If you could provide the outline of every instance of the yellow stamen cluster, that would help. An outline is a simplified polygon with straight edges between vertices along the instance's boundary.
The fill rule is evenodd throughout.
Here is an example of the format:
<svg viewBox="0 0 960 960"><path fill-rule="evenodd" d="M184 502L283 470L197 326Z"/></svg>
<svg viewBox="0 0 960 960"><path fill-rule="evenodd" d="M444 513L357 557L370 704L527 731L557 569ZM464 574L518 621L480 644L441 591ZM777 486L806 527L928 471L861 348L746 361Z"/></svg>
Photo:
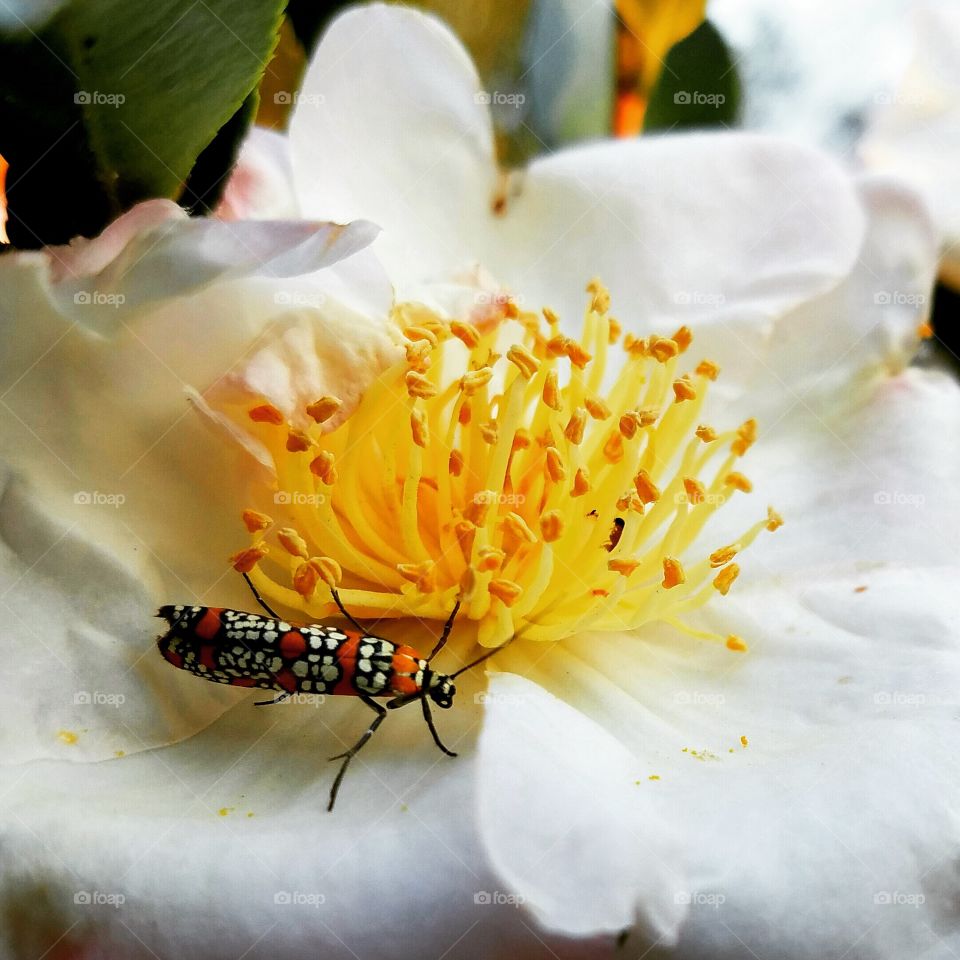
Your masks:
<svg viewBox="0 0 960 960"><path fill-rule="evenodd" d="M343 406L337 397L316 397L292 424L269 402L251 403L246 423L276 462L278 519L250 509L242 517L253 541L233 559L265 595L318 620L335 612L328 587L340 583L343 601L356 617L445 618L459 597L463 616L476 622L480 644L499 645L521 628L526 639L556 640L586 630L625 630L660 619L741 652L747 647L740 638L715 636L686 628L685 617L713 596L727 594L741 570L735 562L763 528L774 530L783 522L772 509L733 543L704 550L696 546L708 520L736 491L750 493L750 480L733 468L757 438L757 424L752 419L724 433L698 421L707 389L720 371L710 360L684 364L693 337L685 326L669 337L621 336L621 325L609 316L610 294L593 280L580 340L563 334L554 312L504 311L504 322L483 326L443 318L420 304L403 304L394 313L407 341L403 359L379 377L350 416L332 430L323 425Z"/></svg>

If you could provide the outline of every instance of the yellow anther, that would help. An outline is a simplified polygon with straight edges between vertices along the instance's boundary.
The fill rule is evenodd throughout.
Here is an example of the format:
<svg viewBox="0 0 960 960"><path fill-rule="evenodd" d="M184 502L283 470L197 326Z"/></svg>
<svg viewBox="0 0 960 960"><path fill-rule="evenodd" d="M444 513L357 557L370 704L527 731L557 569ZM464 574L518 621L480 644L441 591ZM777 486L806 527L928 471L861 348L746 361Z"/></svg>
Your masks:
<svg viewBox="0 0 960 960"><path fill-rule="evenodd" d="M277 533L277 538L286 551L291 555L307 559L309 555L306 542L294 528L281 528Z"/></svg>
<svg viewBox="0 0 960 960"><path fill-rule="evenodd" d="M679 403L696 399L697 394L694 385L687 374L673 381L673 389L675 397L675 402Z"/></svg>
<svg viewBox="0 0 960 960"><path fill-rule="evenodd" d="M454 320L450 324L450 330L451 334L463 342L471 350L478 346L481 338L480 332L472 323Z"/></svg>
<svg viewBox="0 0 960 960"><path fill-rule="evenodd" d="M745 748L748 746L749 742L747 736L741 735L739 739L742 747Z"/></svg>
<svg viewBox="0 0 960 960"><path fill-rule="evenodd" d="M564 437L573 444L578 445L582 442L586 423L587 413L585 409L581 407L577 407L573 412L564 430Z"/></svg>
<svg viewBox="0 0 960 960"><path fill-rule="evenodd" d="M611 415L611 411L605 402L599 399L589 397L584 400L584 406L591 417L596 420L601 421L608 419Z"/></svg>
<svg viewBox="0 0 960 960"><path fill-rule="evenodd" d="M654 336L650 338L648 349L649 353L660 363L665 363L679 354L679 346L674 340L667 338L663 338Z"/></svg>
<svg viewBox="0 0 960 960"><path fill-rule="evenodd" d="M478 426L479 431L484 441L492 446L497 444L499 437L499 430L497 422L494 419Z"/></svg>
<svg viewBox="0 0 960 960"><path fill-rule="evenodd" d="M649 408L645 408L637 411L637 416L640 428L644 428L655 424L659 416L659 412L655 409Z"/></svg>
<svg viewBox="0 0 960 960"><path fill-rule="evenodd" d="M739 575L740 569L736 563L733 563L728 566L723 568L713 580L713 585L721 595L725 595L729 592L730 587Z"/></svg>
<svg viewBox="0 0 960 960"><path fill-rule="evenodd" d="M722 547L710 554L709 559L711 567L715 568L722 567L735 557L741 548L741 543L735 543Z"/></svg>
<svg viewBox="0 0 960 960"><path fill-rule="evenodd" d="M634 478L633 481L638 496L643 503L647 504L655 502L660 499L661 493L659 489L650 477L648 473L645 469L641 469Z"/></svg>
<svg viewBox="0 0 960 960"><path fill-rule="evenodd" d="M315 563L322 579L326 585L335 589L342 579L342 570L340 564L332 558L325 556L313 557L311 562Z"/></svg>
<svg viewBox="0 0 960 960"><path fill-rule="evenodd" d="M473 547L477 528L475 524L469 520L464 519L457 522L454 526L454 533L465 561L469 562L472 555Z"/></svg>
<svg viewBox="0 0 960 960"><path fill-rule="evenodd" d="M409 370L405 376L405 381L408 394L412 397L424 399L428 399L437 395L437 387L425 376L419 372L414 370Z"/></svg>
<svg viewBox="0 0 960 960"><path fill-rule="evenodd" d="M720 372L720 367L714 362L705 358L698 365L695 370L696 375L704 377L712 381L716 381Z"/></svg>
<svg viewBox="0 0 960 960"><path fill-rule="evenodd" d="M476 569L480 572L492 572L500 569L506 557L505 551L492 546L486 546L478 549L478 560L476 564Z"/></svg>
<svg viewBox="0 0 960 960"><path fill-rule="evenodd" d="M573 340L568 339L565 345L564 352L573 365L583 370L592 359L592 355L585 350L582 345Z"/></svg>
<svg viewBox="0 0 960 960"><path fill-rule="evenodd" d="M549 339L545 346L548 356L555 357L560 357L565 355L569 338L561 334L557 334Z"/></svg>
<svg viewBox="0 0 960 960"><path fill-rule="evenodd" d="M515 582L507 579L492 579L488 586L488 590L490 594L498 598L505 606L509 607L513 606L520 597L523 591L521 586Z"/></svg>
<svg viewBox="0 0 960 960"><path fill-rule="evenodd" d="M640 425L640 419L636 411L631 411L622 415L619 420L619 431L626 439L632 439L636 434Z"/></svg>
<svg viewBox="0 0 960 960"><path fill-rule="evenodd" d="M470 424L472 417L472 409L469 403L465 401L461 406L458 415L458 421L461 425L466 426Z"/></svg>
<svg viewBox="0 0 960 960"><path fill-rule="evenodd" d="M294 588L298 594L308 599L312 597L320 580L320 574L315 562L306 559L296 567L292 580Z"/></svg>
<svg viewBox="0 0 960 960"><path fill-rule="evenodd" d="M547 374L544 383L542 394L543 402L550 408L556 411L560 411L562 402L561 395L558 385L558 378L555 370L550 370Z"/></svg>
<svg viewBox="0 0 960 960"><path fill-rule="evenodd" d="M742 492L747 493L751 492L753 488L750 480L740 472L732 472L726 476L724 483Z"/></svg>
<svg viewBox="0 0 960 960"><path fill-rule="evenodd" d="M248 531L254 533L264 530L272 524L272 519L267 515L251 509L245 509L242 513L242 519Z"/></svg>
<svg viewBox="0 0 960 960"><path fill-rule="evenodd" d="M551 326L555 326L559 323L559 319L556 313L551 308L544 306L542 310L543 315L547 322Z"/></svg>
<svg viewBox="0 0 960 960"><path fill-rule="evenodd" d="M286 444L286 450L293 453L304 452L310 449L314 444L313 440L304 432L296 428L291 428L288 433Z"/></svg>
<svg viewBox="0 0 960 960"><path fill-rule="evenodd" d="M235 570L242 573L249 573L261 559L268 555L269 549L266 544L260 542L236 553L230 557L229 561Z"/></svg>
<svg viewBox="0 0 960 960"><path fill-rule="evenodd" d="M272 404L266 403L254 407L248 410L248 416L252 421L257 422L268 423L274 425L282 425L285 421L285 417L279 409Z"/></svg>
<svg viewBox="0 0 960 960"><path fill-rule="evenodd" d="M517 367L521 375L524 379L529 380L536 372L539 368L540 363L524 346L517 344L513 344L508 350L506 355L507 359Z"/></svg>
<svg viewBox="0 0 960 960"><path fill-rule="evenodd" d="M696 436L705 443L709 443L715 441L717 437L716 431L711 426L700 424L696 430Z"/></svg>
<svg viewBox="0 0 960 960"><path fill-rule="evenodd" d="M326 395L307 405L306 410L307 414L318 423L322 423L328 420L342 407L343 403L340 399L334 396Z"/></svg>
<svg viewBox="0 0 960 960"><path fill-rule="evenodd" d="M459 477L462 473L465 462L463 453L457 449L452 449L449 455L448 462L448 470L451 476Z"/></svg>
<svg viewBox="0 0 960 960"><path fill-rule="evenodd" d="M465 395L471 396L489 383L493 375L493 369L489 366L483 366L477 369L468 371L460 380L460 385L461 389Z"/></svg>
<svg viewBox="0 0 960 960"><path fill-rule="evenodd" d="M514 436L512 444L512 449L514 452L530 448L531 442L529 431L524 428L518 428Z"/></svg>
<svg viewBox="0 0 960 960"><path fill-rule="evenodd" d="M734 635L729 635L726 640L726 647L730 650L736 652L747 652L749 648L745 642L740 638Z"/></svg>
<svg viewBox="0 0 960 960"><path fill-rule="evenodd" d="M766 529L771 532L774 531L783 525L784 521L780 514L771 507L768 507Z"/></svg>
<svg viewBox="0 0 960 960"><path fill-rule="evenodd" d="M736 456L743 456L751 446L755 443L757 436L757 424L756 420L751 418L743 423L737 430L737 437L733 442L730 449Z"/></svg>
<svg viewBox="0 0 960 960"><path fill-rule="evenodd" d="M583 496L591 489L590 485L589 472L585 467L579 467L575 475L573 485L571 492L571 496L576 497Z"/></svg>
<svg viewBox="0 0 960 960"><path fill-rule="evenodd" d="M537 542L536 534L532 531L523 518L515 512L510 512L503 516L500 521L502 528L517 539L525 541L532 544Z"/></svg>
<svg viewBox="0 0 960 960"><path fill-rule="evenodd" d="M629 577L636 569L639 565L639 561L632 559L617 558L608 560L607 566L610 571L615 572L625 577Z"/></svg>
<svg viewBox="0 0 960 960"><path fill-rule="evenodd" d="M425 340L421 340L413 343L409 343L405 345L405 355L407 362L411 368L421 373L429 369L431 346L429 342Z"/></svg>
<svg viewBox="0 0 960 960"><path fill-rule="evenodd" d="M608 327L609 333L608 340L611 345L616 343L622 332L622 326L619 321L612 317L608 317Z"/></svg>
<svg viewBox="0 0 960 960"><path fill-rule="evenodd" d="M420 593L431 593L436 588L435 564L430 560L417 563L402 563L396 565L396 569L405 580L414 584Z"/></svg>
<svg viewBox="0 0 960 960"><path fill-rule="evenodd" d="M614 431L610 435L603 448L603 454L606 460L611 463L618 463L622 460L624 455L623 439L620 431Z"/></svg>
<svg viewBox="0 0 960 960"><path fill-rule="evenodd" d="M684 583L686 580L685 573L682 565L678 559L671 557L664 557L662 561L663 571L663 575L662 586L666 589L670 589Z"/></svg>
<svg viewBox="0 0 960 960"><path fill-rule="evenodd" d="M464 512L464 517L478 527L484 526L491 507L495 503L497 502L498 496L496 491L488 490L482 490L475 494L472 501L467 507Z"/></svg>
<svg viewBox="0 0 960 960"><path fill-rule="evenodd" d="M546 542L555 542L562 536L564 528L564 522L562 514L559 510L551 510L542 514L540 518L540 526L542 538Z"/></svg>
<svg viewBox="0 0 960 960"><path fill-rule="evenodd" d="M413 440L416 445L422 448L426 448L429 444L430 437L428 421L424 411L418 408L414 408L411 412L410 417L410 423Z"/></svg>
<svg viewBox="0 0 960 960"><path fill-rule="evenodd" d="M671 338L677 345L680 353L686 352L693 340L693 334L689 327L683 325L673 334Z"/></svg>
<svg viewBox="0 0 960 960"><path fill-rule="evenodd" d="M431 348L436 347L439 341L438 337L434 331L424 327L418 326L411 326L404 330L404 336L411 341L424 341L428 343Z"/></svg>
<svg viewBox="0 0 960 960"><path fill-rule="evenodd" d="M323 449L311 462L309 467L310 471L324 483L331 486L337 480L337 474L334 454Z"/></svg>
<svg viewBox="0 0 960 960"><path fill-rule="evenodd" d="M610 304L610 295L607 289L599 279L595 278L587 285L587 291L592 294L590 309L596 313L603 314L609 310Z"/></svg>
<svg viewBox="0 0 960 960"><path fill-rule="evenodd" d="M703 484L698 480L694 478L685 477L682 482L689 502L693 505L700 505L705 499L706 495L706 491Z"/></svg>

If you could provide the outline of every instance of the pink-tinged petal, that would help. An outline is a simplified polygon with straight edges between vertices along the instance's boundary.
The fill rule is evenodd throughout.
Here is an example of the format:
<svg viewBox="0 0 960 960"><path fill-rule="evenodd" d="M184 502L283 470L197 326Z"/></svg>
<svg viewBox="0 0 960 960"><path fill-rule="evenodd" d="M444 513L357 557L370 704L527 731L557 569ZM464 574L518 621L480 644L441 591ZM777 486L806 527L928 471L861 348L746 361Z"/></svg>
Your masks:
<svg viewBox="0 0 960 960"><path fill-rule="evenodd" d="M288 219L298 217L299 210L293 187L293 177L287 136L255 125L249 132L241 147L238 158L215 215L225 220L264 219Z"/></svg>

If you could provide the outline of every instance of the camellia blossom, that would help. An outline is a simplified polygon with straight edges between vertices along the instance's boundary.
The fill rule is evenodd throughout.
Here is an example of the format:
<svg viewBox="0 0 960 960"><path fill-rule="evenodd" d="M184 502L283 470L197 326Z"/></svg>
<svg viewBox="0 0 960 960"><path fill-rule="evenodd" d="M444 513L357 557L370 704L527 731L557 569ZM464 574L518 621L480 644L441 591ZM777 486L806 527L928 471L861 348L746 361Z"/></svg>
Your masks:
<svg viewBox="0 0 960 960"><path fill-rule="evenodd" d="M887 179L852 180L821 154L765 137L708 134L587 146L541 159L506 185L497 172L477 77L457 41L434 20L396 6L345 13L328 31L310 68L289 139L299 221L188 221L168 204L135 209L94 242L0 259L3 418L0 452L9 467L0 504L0 556L10 688L0 704L8 787L0 797L3 907L24 921L3 931L6 954L242 955L593 955L671 947L678 956L937 957L956 947L955 693L960 676L954 607L957 458L943 446L960 424L960 396L949 378L909 367L937 256L934 234L915 196ZM426 648L464 580L477 591L442 656L458 664L520 623L524 634L490 661L490 676L464 674L441 731L460 757L440 757L414 711L397 711L353 765L332 815L323 810L332 771L323 759L351 744L370 720L350 698L255 709L248 694L173 671L156 653L153 613L161 603L252 604L226 557L254 547L256 582L292 610L328 610L310 562L342 562L344 597L362 614L385 615L381 632ZM568 577L531 559L555 530L584 539ZM750 652L690 636L666 619L713 638L741 637ZM712 581L735 562L743 569L725 596ZM610 563L640 561L627 577ZM582 587L610 592L587 604Z"/></svg>

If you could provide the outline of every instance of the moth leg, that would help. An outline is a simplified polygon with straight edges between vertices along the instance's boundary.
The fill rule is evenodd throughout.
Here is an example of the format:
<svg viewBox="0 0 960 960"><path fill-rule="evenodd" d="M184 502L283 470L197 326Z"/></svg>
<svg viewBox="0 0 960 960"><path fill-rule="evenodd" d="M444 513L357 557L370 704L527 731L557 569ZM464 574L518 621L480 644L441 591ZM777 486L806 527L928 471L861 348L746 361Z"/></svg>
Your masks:
<svg viewBox="0 0 960 960"><path fill-rule="evenodd" d="M329 760L344 759L332 786L327 810L332 812L340 786L350 761L367 743L387 715L387 710L368 696L361 694L359 699L377 714L368 728L355 744L345 752L329 758Z"/></svg>
<svg viewBox="0 0 960 960"><path fill-rule="evenodd" d="M261 701L257 701L253 704L257 706L279 704L291 696L291 692L285 691L273 699Z"/></svg>

